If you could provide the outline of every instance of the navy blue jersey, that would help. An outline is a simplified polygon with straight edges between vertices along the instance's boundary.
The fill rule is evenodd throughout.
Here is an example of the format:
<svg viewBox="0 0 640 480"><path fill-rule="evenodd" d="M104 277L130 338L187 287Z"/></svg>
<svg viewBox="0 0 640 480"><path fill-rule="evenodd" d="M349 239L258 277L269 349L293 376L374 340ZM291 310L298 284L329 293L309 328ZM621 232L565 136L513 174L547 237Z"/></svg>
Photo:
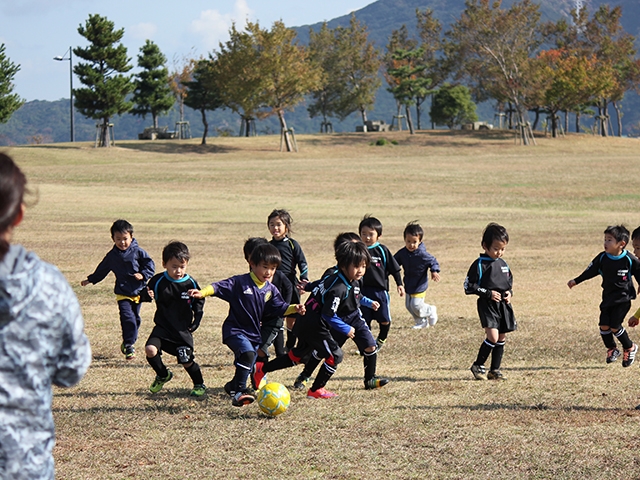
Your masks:
<svg viewBox="0 0 640 480"><path fill-rule="evenodd" d="M632 254L625 249L620 255L615 256L602 252L596 256L582 274L575 278L576 285L598 275L602 275L602 297L601 308L621 303L628 302L636 298L636 290L633 281L633 276L640 283L640 261Z"/></svg>
<svg viewBox="0 0 640 480"><path fill-rule="evenodd" d="M400 266L389 250L385 245L376 242L374 245L367 247L372 260L366 270L363 280L363 286L379 289L389 290L389 282L388 278L390 274L398 286L402 286L401 270Z"/></svg>

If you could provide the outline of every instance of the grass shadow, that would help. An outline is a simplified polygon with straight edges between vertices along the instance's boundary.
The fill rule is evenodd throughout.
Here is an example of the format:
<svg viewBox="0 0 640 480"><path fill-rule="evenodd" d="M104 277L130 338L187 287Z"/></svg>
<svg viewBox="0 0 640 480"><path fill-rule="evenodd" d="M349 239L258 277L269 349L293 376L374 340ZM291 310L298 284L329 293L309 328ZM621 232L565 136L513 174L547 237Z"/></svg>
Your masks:
<svg viewBox="0 0 640 480"><path fill-rule="evenodd" d="M117 145L119 148L144 152L173 155L178 154L217 154L228 153L243 150L240 148L226 145L208 144L203 145L199 144L174 142L141 141L137 143L130 142Z"/></svg>

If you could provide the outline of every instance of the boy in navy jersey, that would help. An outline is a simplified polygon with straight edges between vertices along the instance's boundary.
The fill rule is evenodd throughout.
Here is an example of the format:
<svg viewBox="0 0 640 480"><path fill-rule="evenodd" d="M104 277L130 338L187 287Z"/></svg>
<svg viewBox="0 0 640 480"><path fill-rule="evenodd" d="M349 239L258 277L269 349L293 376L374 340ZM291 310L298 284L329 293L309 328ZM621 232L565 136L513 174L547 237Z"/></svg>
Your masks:
<svg viewBox="0 0 640 480"><path fill-rule="evenodd" d="M295 313L304 314L304 305L290 305L283 300L278 290L271 282L277 267L280 263L280 253L272 244L262 244L252 250L249 260L251 272L214 283L200 290L195 289L188 291L195 299L213 295L229 303L229 313L222 326L223 341L234 353L235 374L232 380L225 385L225 391L232 396L232 405L239 407L252 403L255 399L255 392L247 386L247 381L256 359L256 353L262 341L261 330L261 319L273 316L281 317Z"/></svg>
<svg viewBox="0 0 640 480"><path fill-rule="evenodd" d="M481 244L484 251L471 265L464 283L464 290L467 295L474 294L478 296L477 307L482 326L485 330L486 337L480 347L476 360L470 368L476 380L505 380L504 376L500 370L504 349L506 333L516 330L517 326L511 303L513 278L510 268L502 258L505 249L509 241L509 235L504 227L495 223L490 223L484 230ZM492 358L490 371L487 375L484 365L490 354Z"/></svg>
<svg viewBox="0 0 640 480"><path fill-rule="evenodd" d="M382 233L382 224L377 218L367 215L361 221L358 229L361 238L367 247L371 257L371 261L362 280L362 294L370 299L379 303L379 307L377 310L367 307L362 307L362 314L368 326L371 327L371 322L375 319L379 324L379 332L376 342L378 348L382 347L387 339L391 321L389 290L389 274L393 277L396 284L398 293L402 298L405 293L400 272L401 268L387 247L378 241Z"/></svg>
<svg viewBox="0 0 640 480"><path fill-rule="evenodd" d="M188 294L189 289L199 289L197 282L186 273L190 256L188 248L184 243L174 241L165 246L162 253L162 259L165 272L156 275L148 282L147 289L141 295L143 301L156 300L156 312L154 318L155 325L145 345L146 360L156 373L156 378L149 388L152 393L158 393L167 382L173 378L173 373L164 365L161 353L165 352L176 357L178 364L182 365L194 384L190 396L202 397L206 391L200 367L194 360L194 345L192 333L199 327L203 314L204 299L193 299Z"/></svg>
<svg viewBox="0 0 640 480"><path fill-rule="evenodd" d="M629 231L621 225L607 227L604 233L604 251L597 255L582 274L568 282L569 288L598 275L602 275L602 301L600 305L600 318L599 323L601 336L607 349L606 363L611 363L617 360L620 355L614 337L618 339L624 348L622 366L627 367L633 363L638 349L637 345L631 341L622 324L631 306L631 300L636 299L636 292L632 276L640 283L640 261L625 248L629 240Z"/></svg>

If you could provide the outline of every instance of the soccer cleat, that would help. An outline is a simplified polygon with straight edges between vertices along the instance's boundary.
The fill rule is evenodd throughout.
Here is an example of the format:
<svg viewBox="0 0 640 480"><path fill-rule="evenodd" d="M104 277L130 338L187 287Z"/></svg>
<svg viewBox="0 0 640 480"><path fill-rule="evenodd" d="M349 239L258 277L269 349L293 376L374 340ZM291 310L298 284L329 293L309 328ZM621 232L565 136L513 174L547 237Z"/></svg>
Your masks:
<svg viewBox="0 0 640 480"><path fill-rule="evenodd" d="M263 382L266 382L266 375L262 369L264 362L256 362L250 375L252 387L255 389L259 389L263 386Z"/></svg>
<svg viewBox="0 0 640 480"><path fill-rule="evenodd" d="M154 381L149 388L150 392L152 393L156 393L160 391L163 387L165 383L169 382L173 377L173 373L169 370L167 369L168 375L164 378L162 378L158 376L157 375Z"/></svg>
<svg viewBox="0 0 640 480"><path fill-rule="evenodd" d="M479 365L473 364L470 369L474 376L476 380L487 380L488 378L487 376L485 367L483 365Z"/></svg>
<svg viewBox="0 0 640 480"><path fill-rule="evenodd" d="M127 346L126 345L124 355L125 353L125 359L128 360L135 358L135 350L134 346Z"/></svg>
<svg viewBox="0 0 640 480"><path fill-rule="evenodd" d="M293 384L293 388L297 390L302 390L306 388L310 379L311 378L306 376L301 373L295 380Z"/></svg>
<svg viewBox="0 0 640 480"><path fill-rule="evenodd" d="M242 407L250 404L255 401L255 395L253 390L248 389L243 392L236 392L232 399L232 405L238 407Z"/></svg>
<svg viewBox="0 0 640 480"><path fill-rule="evenodd" d="M195 397L202 397L206 392L206 386L203 384L195 384L193 388L190 393L190 396Z"/></svg>
<svg viewBox="0 0 640 480"><path fill-rule="evenodd" d="M427 319L423 319L423 320L416 321L416 324L411 328L414 329L419 329L428 328L429 326L428 320Z"/></svg>
<svg viewBox="0 0 640 480"><path fill-rule="evenodd" d="M378 339L380 338L376 339L376 343L377 349L378 351L382 349L382 348L385 344L387 340L385 339Z"/></svg>
<svg viewBox="0 0 640 480"><path fill-rule="evenodd" d="M608 349L607 352L606 363L612 363L616 361L620 356L621 354L618 348L611 348L613 349Z"/></svg>
<svg viewBox="0 0 640 480"><path fill-rule="evenodd" d="M234 397L236 393L235 390L232 389L232 382L230 381L225 384L224 387L225 392L231 397Z"/></svg>
<svg viewBox="0 0 640 480"><path fill-rule="evenodd" d="M500 370L492 370L488 372L487 377L488 380L505 380L507 379L502 373Z"/></svg>
<svg viewBox="0 0 640 480"><path fill-rule="evenodd" d="M635 358L635 356L638 350L638 346L634 343L630 349L625 349L623 355L622 367L627 367L631 366L634 362Z"/></svg>
<svg viewBox="0 0 640 480"><path fill-rule="evenodd" d="M365 388L366 390L370 390L380 388L388 384L389 380L385 378L374 376L374 377L364 382Z"/></svg>
<svg viewBox="0 0 640 480"><path fill-rule="evenodd" d="M327 399L337 397L338 395L332 392L328 391L323 387L320 388L315 391L309 390L308 390L307 394L307 398L320 399Z"/></svg>
<svg viewBox="0 0 640 480"><path fill-rule="evenodd" d="M437 310L436 306L431 306L431 311L428 317L428 322L429 326L435 326L438 320Z"/></svg>

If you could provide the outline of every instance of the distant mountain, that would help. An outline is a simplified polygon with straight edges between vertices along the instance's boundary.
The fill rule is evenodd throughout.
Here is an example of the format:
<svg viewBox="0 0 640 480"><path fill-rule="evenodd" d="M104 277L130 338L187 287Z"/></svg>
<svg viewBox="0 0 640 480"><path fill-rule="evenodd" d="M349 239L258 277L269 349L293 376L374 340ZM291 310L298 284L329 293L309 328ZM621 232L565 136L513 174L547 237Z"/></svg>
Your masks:
<svg viewBox="0 0 640 480"><path fill-rule="evenodd" d="M406 25L410 33L415 35L416 9L424 10L430 8L443 24L444 31L459 17L465 6L464 0L379 0L355 12L359 21L367 25L370 38L380 50L384 50L392 31ZM35 143L63 142L69 140L69 101L63 99L55 102L37 101L28 102L16 112L8 123L0 126L0 145ZM592 12L602 4L621 5L624 13L622 23L625 30L635 36L640 51L640 0L582 0ZM211 135L222 134L237 135L240 125L239 117L226 109L208 113ZM129 115L113 118L116 140L137 138L137 134L152 123L150 117L145 120ZM287 121L298 133L319 132L320 119L309 119L304 103L286 114ZM381 119L390 124L395 111L395 103L384 83L378 93L374 110L368 114L371 119ZM543 20L556 20L562 16L567 17L575 4L575 0L539 0ZM640 123L640 98L635 93L628 93L623 104L625 128ZM94 140L95 136L95 121L86 119L76 112L75 119L76 141ZM201 136L203 130L199 112L186 108L186 118L190 123L193 137ZM343 122L333 121L335 131L353 131L356 125L360 123L359 114L354 114ZM258 133L278 133L279 126L275 117L257 122ZM301 43L308 43L310 29L318 30L323 22L294 28ZM480 106L479 115L481 120L493 122L493 108L489 102ZM177 109L173 109L168 115L160 118L160 125L166 125L172 130L178 118ZM328 21L328 27L347 26L351 15L346 15ZM423 118L423 129L431 126L426 112ZM516 0L503 0L503 5L508 8ZM423 105L423 111L428 112L429 105Z"/></svg>

